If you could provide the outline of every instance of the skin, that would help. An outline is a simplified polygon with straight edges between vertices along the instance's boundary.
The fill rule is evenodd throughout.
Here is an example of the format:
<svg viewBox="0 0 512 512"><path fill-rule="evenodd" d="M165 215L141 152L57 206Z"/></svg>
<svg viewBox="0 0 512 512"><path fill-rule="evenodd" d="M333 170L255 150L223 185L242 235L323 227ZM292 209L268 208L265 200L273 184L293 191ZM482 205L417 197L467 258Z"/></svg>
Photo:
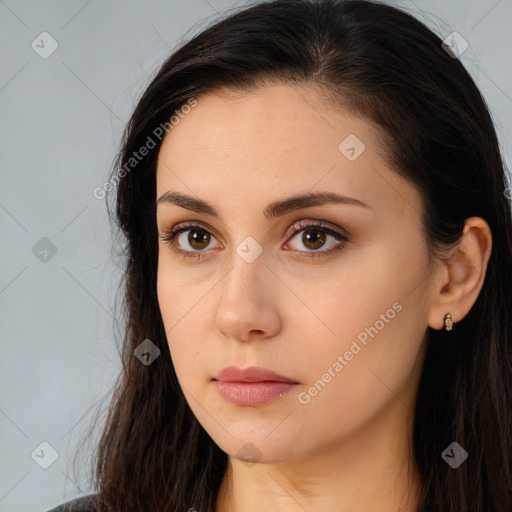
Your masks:
<svg viewBox="0 0 512 512"><path fill-rule="evenodd" d="M445 313L451 312L455 324L469 312L481 289L491 249L491 232L486 222L478 217L467 218L465 235L448 262L429 267L427 247L421 231L422 199L415 187L400 177L387 163L378 127L335 107L313 86L270 85L244 94L226 88L197 98L198 103L165 138L157 158L157 198L171 190L203 199L219 210L219 219L166 202L157 206L157 224L160 233L185 221L195 221L213 234L204 244L191 245L188 231L182 232L174 247L204 255L203 260L181 258L169 244L159 239L157 294L172 359L181 388L195 416L219 447L230 456L217 501L217 512L276 510L289 512L317 511L364 512L368 510L414 512L420 481L410 452L414 402L425 353L427 326L441 330ZM291 393L258 407L242 407L226 402L211 379L227 365L265 367L300 382ZM371 206L332 204L304 208L269 221L262 212L269 203L303 193L329 191L359 199ZM307 404L298 401L350 347L359 334L375 324L397 302L401 308L361 349ZM340 245L329 233L324 243L308 244L305 234L319 235L315 229L294 234L289 229L300 220L325 221L350 239L342 249L322 258L306 259L313 252L319 254ZM349 134L355 134L365 145L365 150L352 162L337 148ZM236 252L236 248L250 235L264 251L250 264Z"/></svg>

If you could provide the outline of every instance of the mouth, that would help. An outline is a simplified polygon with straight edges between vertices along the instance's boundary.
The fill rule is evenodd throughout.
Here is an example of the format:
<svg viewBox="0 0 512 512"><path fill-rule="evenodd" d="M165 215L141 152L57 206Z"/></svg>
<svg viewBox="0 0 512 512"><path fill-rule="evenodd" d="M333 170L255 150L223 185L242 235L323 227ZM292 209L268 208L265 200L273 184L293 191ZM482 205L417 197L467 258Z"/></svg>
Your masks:
<svg viewBox="0 0 512 512"><path fill-rule="evenodd" d="M243 382L280 382L294 384L300 384L293 379L283 376L267 368L255 366L243 369L233 366L228 366L221 370L214 379L218 381Z"/></svg>
<svg viewBox="0 0 512 512"><path fill-rule="evenodd" d="M254 407L265 404L275 399L284 397L292 391L300 383L294 380L262 367L253 367L242 369L232 366L225 368L218 373L217 377L213 379L217 389L226 401L239 406Z"/></svg>

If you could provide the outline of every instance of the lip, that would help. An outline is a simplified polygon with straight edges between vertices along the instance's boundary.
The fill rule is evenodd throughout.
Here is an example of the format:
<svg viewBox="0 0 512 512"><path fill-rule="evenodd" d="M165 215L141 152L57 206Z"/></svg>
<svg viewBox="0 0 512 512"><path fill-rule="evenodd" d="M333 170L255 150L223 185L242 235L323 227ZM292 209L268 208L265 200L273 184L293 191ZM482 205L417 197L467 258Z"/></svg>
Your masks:
<svg viewBox="0 0 512 512"><path fill-rule="evenodd" d="M217 389L224 399L229 402L239 406L252 407L260 406L273 400L285 396L292 391L295 386L300 383L263 367L250 367L245 369L241 369L233 366L229 366L220 371L214 381Z"/></svg>
<svg viewBox="0 0 512 512"><path fill-rule="evenodd" d="M254 366L243 369L233 366L229 366L222 369L214 379L219 381L240 382L281 382L293 384L298 384L298 382L294 380L281 375L273 371L263 367Z"/></svg>

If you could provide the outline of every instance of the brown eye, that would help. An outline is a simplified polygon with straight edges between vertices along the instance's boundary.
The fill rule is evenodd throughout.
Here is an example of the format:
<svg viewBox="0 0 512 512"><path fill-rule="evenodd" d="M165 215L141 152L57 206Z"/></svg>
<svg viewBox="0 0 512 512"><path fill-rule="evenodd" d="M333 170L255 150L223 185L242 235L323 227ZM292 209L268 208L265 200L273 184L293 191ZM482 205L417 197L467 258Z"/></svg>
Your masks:
<svg viewBox="0 0 512 512"><path fill-rule="evenodd" d="M192 258L201 259L210 247L212 240L216 240L214 236L209 230L201 226L193 224L183 225L168 231L164 230L159 236L163 242L170 245L176 253L186 258Z"/></svg>
<svg viewBox="0 0 512 512"><path fill-rule="evenodd" d="M300 253L304 253L300 257L321 257L326 256L344 247L349 240L346 236L324 225L301 222L292 228L294 235L291 239L297 238L298 242L294 240L293 243L287 243L291 248ZM301 238L295 235L302 234ZM329 243L329 238L332 241ZM325 250L318 250L325 248Z"/></svg>
<svg viewBox="0 0 512 512"><path fill-rule="evenodd" d="M309 249L314 250L322 248L325 243L327 236L324 232L318 230L312 229L308 229L303 231L301 242Z"/></svg>
<svg viewBox="0 0 512 512"><path fill-rule="evenodd" d="M302 221L292 228L293 236L288 240L300 239L294 235L302 234L300 240L285 244L285 248L290 247L303 258L317 258L326 257L339 250L344 248L349 241L348 237L322 223L309 223ZM170 230L160 233L159 237L165 243L170 245L176 253L185 258L203 259L213 248L222 248L221 244L211 247L211 242L218 239L208 229L196 224L182 224Z"/></svg>
<svg viewBox="0 0 512 512"><path fill-rule="evenodd" d="M188 236L185 237L187 242L193 249L198 250L202 250L206 248L209 244L211 237L210 233L200 227L199 229L194 229L185 231L182 235L188 232ZM180 238L178 236L178 241Z"/></svg>

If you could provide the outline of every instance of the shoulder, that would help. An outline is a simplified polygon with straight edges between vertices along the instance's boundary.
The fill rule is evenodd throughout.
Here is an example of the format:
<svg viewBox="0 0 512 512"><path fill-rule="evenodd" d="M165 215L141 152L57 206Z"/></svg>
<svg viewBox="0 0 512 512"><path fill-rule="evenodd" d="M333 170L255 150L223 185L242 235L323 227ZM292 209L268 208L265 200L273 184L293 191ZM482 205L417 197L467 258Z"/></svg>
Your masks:
<svg viewBox="0 0 512 512"><path fill-rule="evenodd" d="M48 511L49 512L97 512L96 499L97 501L98 494L89 494L89 495L80 497L67 502L60 505Z"/></svg>

